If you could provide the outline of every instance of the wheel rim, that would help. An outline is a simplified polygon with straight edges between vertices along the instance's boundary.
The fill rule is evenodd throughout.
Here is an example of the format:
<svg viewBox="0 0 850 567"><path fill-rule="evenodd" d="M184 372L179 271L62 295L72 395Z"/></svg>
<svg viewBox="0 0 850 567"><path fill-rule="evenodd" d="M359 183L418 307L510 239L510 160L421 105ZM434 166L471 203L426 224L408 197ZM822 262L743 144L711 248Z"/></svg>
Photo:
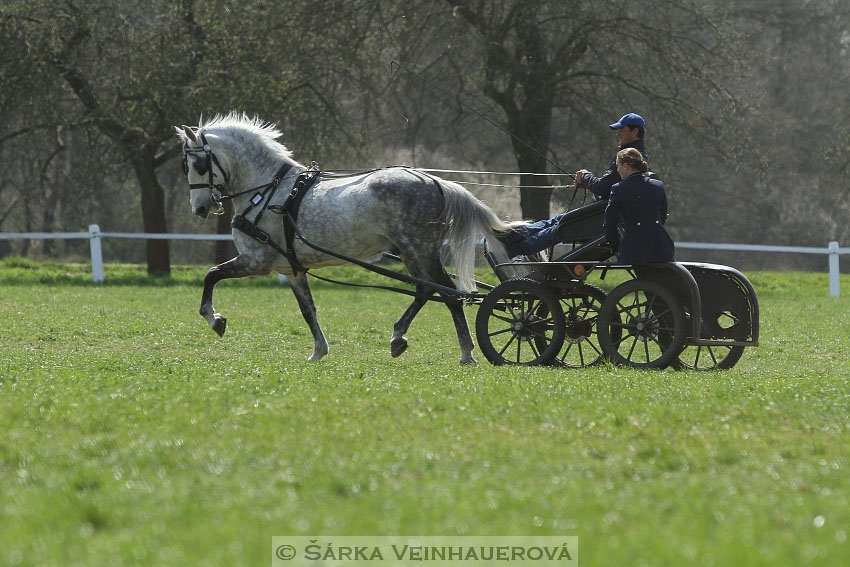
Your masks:
<svg viewBox="0 0 850 567"><path fill-rule="evenodd" d="M613 363L641 368L663 368L670 364L682 350L685 331L685 316L680 304L666 288L649 281L634 280L617 287L606 300L601 310L598 333L601 345L606 355Z"/></svg>
<svg viewBox="0 0 850 567"><path fill-rule="evenodd" d="M564 341L564 317L558 301L547 288L533 281L521 280L511 280L505 282L489 293L480 306L476 322L476 332L480 347L485 356L494 364L532 365L549 364L555 357Z"/></svg>

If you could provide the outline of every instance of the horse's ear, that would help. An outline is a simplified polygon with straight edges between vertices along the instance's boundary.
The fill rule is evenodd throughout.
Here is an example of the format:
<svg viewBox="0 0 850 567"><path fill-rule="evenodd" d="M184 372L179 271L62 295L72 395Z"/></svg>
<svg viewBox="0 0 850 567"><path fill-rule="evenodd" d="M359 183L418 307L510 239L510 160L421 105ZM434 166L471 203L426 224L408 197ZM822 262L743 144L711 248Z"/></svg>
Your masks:
<svg viewBox="0 0 850 567"><path fill-rule="evenodd" d="M188 140L192 141L193 142L197 142L197 138L194 131L188 126L184 125L183 124L182 128Z"/></svg>

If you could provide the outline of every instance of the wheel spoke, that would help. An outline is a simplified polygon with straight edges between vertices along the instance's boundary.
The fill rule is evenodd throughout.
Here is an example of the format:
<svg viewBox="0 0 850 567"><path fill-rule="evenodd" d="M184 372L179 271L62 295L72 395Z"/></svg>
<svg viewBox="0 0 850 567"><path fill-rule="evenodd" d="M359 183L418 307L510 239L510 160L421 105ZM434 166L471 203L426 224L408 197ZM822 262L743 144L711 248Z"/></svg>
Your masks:
<svg viewBox="0 0 850 567"><path fill-rule="evenodd" d="M625 357L630 360L631 360L632 356L633 353L638 341L638 339L637 335L634 335L634 340L632 343L631 347L627 356Z"/></svg>
<svg viewBox="0 0 850 567"><path fill-rule="evenodd" d="M532 335L548 341L549 339L545 332L542 333L538 331L533 327L529 328L527 328L527 331ZM550 326L547 330L551 330Z"/></svg>
<svg viewBox="0 0 850 567"><path fill-rule="evenodd" d="M630 327L627 325L621 325L622 328L627 329L628 332L623 336L621 336L618 340L614 342L614 346L619 350L620 345L628 338L632 336L636 336L636 334L632 332Z"/></svg>
<svg viewBox="0 0 850 567"><path fill-rule="evenodd" d="M504 346L499 353L500 356L504 355L505 352L514 340L518 339L517 338L517 333L514 333ZM519 342L521 341L516 341Z"/></svg>
<svg viewBox="0 0 850 567"><path fill-rule="evenodd" d="M513 332L514 331L512 327L509 327L504 329L490 333L488 333L488 337L492 337L509 332Z"/></svg>
<svg viewBox="0 0 850 567"><path fill-rule="evenodd" d="M697 368L699 367L699 361L702 348L702 346L697 346L696 351L695 359L694 363L694 367Z"/></svg>
<svg viewBox="0 0 850 567"><path fill-rule="evenodd" d="M492 316L493 320L494 319L512 324L515 320L515 318L513 317L498 315L494 313Z"/></svg>
<svg viewBox="0 0 850 567"><path fill-rule="evenodd" d="M662 318L671 313L671 310L668 305L667 309L659 313L653 313L650 309L648 312L651 316L653 321L660 321Z"/></svg>
<svg viewBox="0 0 850 567"><path fill-rule="evenodd" d="M561 355L559 359L562 363L566 364L566 359L569 354L570 350L572 349L573 345L572 343L568 343L568 345L564 350L562 355Z"/></svg>
<svg viewBox="0 0 850 567"><path fill-rule="evenodd" d="M645 293L646 297L647 311L652 313L652 309L655 304L656 298L657 298L657 294L653 293Z"/></svg>

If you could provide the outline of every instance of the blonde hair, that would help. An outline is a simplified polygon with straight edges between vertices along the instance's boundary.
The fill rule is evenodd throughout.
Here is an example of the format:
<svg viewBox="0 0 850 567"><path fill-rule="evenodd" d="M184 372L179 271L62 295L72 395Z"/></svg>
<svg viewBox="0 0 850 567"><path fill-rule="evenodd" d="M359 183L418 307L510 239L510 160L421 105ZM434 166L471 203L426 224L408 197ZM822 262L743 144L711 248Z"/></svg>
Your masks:
<svg viewBox="0 0 850 567"><path fill-rule="evenodd" d="M617 163L625 165L632 169L641 173L646 173L648 170L648 165L639 150L635 148L627 148L619 151L617 155Z"/></svg>

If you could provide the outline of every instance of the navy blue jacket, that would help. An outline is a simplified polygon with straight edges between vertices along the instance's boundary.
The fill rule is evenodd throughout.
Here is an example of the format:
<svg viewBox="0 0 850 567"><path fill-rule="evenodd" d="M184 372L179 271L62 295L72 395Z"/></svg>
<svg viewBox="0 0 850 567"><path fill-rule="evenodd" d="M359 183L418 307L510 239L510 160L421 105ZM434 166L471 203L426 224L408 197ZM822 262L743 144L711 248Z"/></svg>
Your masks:
<svg viewBox="0 0 850 567"><path fill-rule="evenodd" d="M666 220L668 204L663 182L646 177L639 173L634 173L626 179L616 184L612 188L604 215L604 227L609 242L618 252L618 262L626 264L638 264L674 261L674 242L663 225ZM624 228L623 238L620 242L617 226L622 221Z"/></svg>
<svg viewBox="0 0 850 567"><path fill-rule="evenodd" d="M603 173L601 177L597 177L590 173L583 174L581 181L584 186L593 193L595 200L608 200L611 189L614 184L621 181L617 168L616 159L616 152L609 164L608 169ZM641 153L644 160L648 162L644 139L639 139L633 142L628 143L618 147L618 151L627 148L637 148Z"/></svg>

